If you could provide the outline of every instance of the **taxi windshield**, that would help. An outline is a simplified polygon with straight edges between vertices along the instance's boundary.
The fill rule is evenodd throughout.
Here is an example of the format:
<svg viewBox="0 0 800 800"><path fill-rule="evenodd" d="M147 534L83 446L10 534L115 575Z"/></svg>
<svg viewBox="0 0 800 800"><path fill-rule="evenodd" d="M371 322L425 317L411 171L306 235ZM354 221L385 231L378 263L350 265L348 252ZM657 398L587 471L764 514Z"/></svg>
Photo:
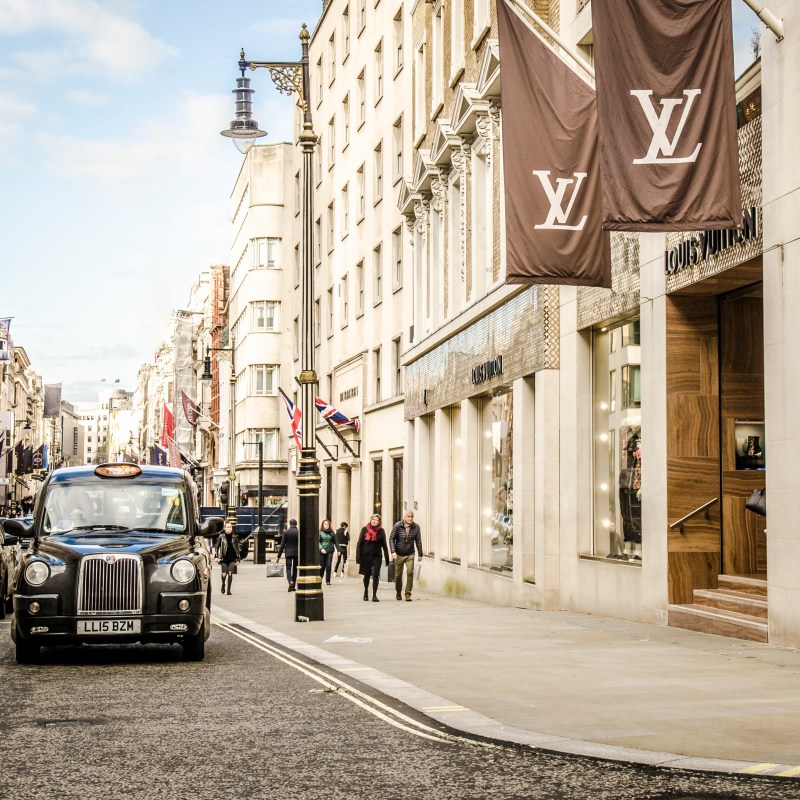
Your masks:
<svg viewBox="0 0 800 800"><path fill-rule="evenodd" d="M63 533L75 530L90 530L94 528L109 530L142 529L181 533L187 530L187 500L181 484L145 483L140 480L110 479L81 483L52 483L48 488L45 504L43 527L44 533Z"/></svg>

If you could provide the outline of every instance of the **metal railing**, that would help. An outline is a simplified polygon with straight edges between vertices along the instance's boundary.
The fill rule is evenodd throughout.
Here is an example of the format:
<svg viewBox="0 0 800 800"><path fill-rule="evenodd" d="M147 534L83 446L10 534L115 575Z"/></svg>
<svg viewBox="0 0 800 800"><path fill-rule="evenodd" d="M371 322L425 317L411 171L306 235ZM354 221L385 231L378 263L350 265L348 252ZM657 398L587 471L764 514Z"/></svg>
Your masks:
<svg viewBox="0 0 800 800"><path fill-rule="evenodd" d="M684 527L685 523L694 517L703 512L706 519L710 519L709 508L719 501L716 497L700 506L683 517L669 525L669 530L673 530L678 527L681 534L685 533Z"/></svg>

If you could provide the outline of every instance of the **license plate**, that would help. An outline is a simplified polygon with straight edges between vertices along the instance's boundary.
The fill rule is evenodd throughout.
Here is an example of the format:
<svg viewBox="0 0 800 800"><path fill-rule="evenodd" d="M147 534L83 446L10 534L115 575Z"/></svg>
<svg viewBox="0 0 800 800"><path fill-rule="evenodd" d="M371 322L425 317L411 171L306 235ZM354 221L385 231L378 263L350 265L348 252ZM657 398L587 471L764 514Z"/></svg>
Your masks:
<svg viewBox="0 0 800 800"><path fill-rule="evenodd" d="M77 627L77 635L105 635L128 634L137 634L141 633L141 620L133 619L92 619L88 620L78 620Z"/></svg>

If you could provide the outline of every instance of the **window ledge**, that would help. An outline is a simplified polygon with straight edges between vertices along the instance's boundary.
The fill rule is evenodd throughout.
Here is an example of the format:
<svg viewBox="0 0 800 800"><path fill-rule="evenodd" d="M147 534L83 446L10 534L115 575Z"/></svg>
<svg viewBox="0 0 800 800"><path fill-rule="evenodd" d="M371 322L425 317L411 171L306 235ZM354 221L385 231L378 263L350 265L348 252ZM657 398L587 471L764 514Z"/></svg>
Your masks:
<svg viewBox="0 0 800 800"><path fill-rule="evenodd" d="M606 556L602 556L587 554L579 554L579 560L591 561L603 563L611 565L618 565L639 568L643 567L641 559L635 560L630 560L626 558L610 558Z"/></svg>
<svg viewBox="0 0 800 800"><path fill-rule="evenodd" d="M513 579L513 570L497 569L476 564L467 565L470 571L473 571L488 574L507 579Z"/></svg>

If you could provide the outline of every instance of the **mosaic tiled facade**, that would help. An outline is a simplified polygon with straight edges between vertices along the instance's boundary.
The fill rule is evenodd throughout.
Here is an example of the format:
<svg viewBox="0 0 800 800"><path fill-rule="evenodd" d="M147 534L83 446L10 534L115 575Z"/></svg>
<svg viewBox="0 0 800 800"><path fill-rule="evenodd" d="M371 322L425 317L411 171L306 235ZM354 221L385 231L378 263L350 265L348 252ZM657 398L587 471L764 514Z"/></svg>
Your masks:
<svg viewBox="0 0 800 800"><path fill-rule="evenodd" d="M640 284L639 265L639 238L637 233L611 233L612 289L581 287L578 291L577 325L579 329L590 327L638 309Z"/></svg>
<svg viewBox="0 0 800 800"><path fill-rule="evenodd" d="M525 290L412 363L405 367L405 419L409 420L457 402L467 397L488 392L499 386L506 386L514 380L542 369L557 368L559 363L558 288L551 286L534 286ZM497 356L503 356L503 373L476 385L472 383L472 369Z"/></svg>
<svg viewBox="0 0 800 800"><path fill-rule="evenodd" d="M757 236L723 250L717 255L712 255L698 264L688 267L668 276L666 281L667 293L672 292L722 272L759 255L763 252L762 220L762 118L759 116L738 130L739 151L739 166L743 208L756 208L758 217ZM672 233L667 236L666 246L668 250L697 235L696 233Z"/></svg>

